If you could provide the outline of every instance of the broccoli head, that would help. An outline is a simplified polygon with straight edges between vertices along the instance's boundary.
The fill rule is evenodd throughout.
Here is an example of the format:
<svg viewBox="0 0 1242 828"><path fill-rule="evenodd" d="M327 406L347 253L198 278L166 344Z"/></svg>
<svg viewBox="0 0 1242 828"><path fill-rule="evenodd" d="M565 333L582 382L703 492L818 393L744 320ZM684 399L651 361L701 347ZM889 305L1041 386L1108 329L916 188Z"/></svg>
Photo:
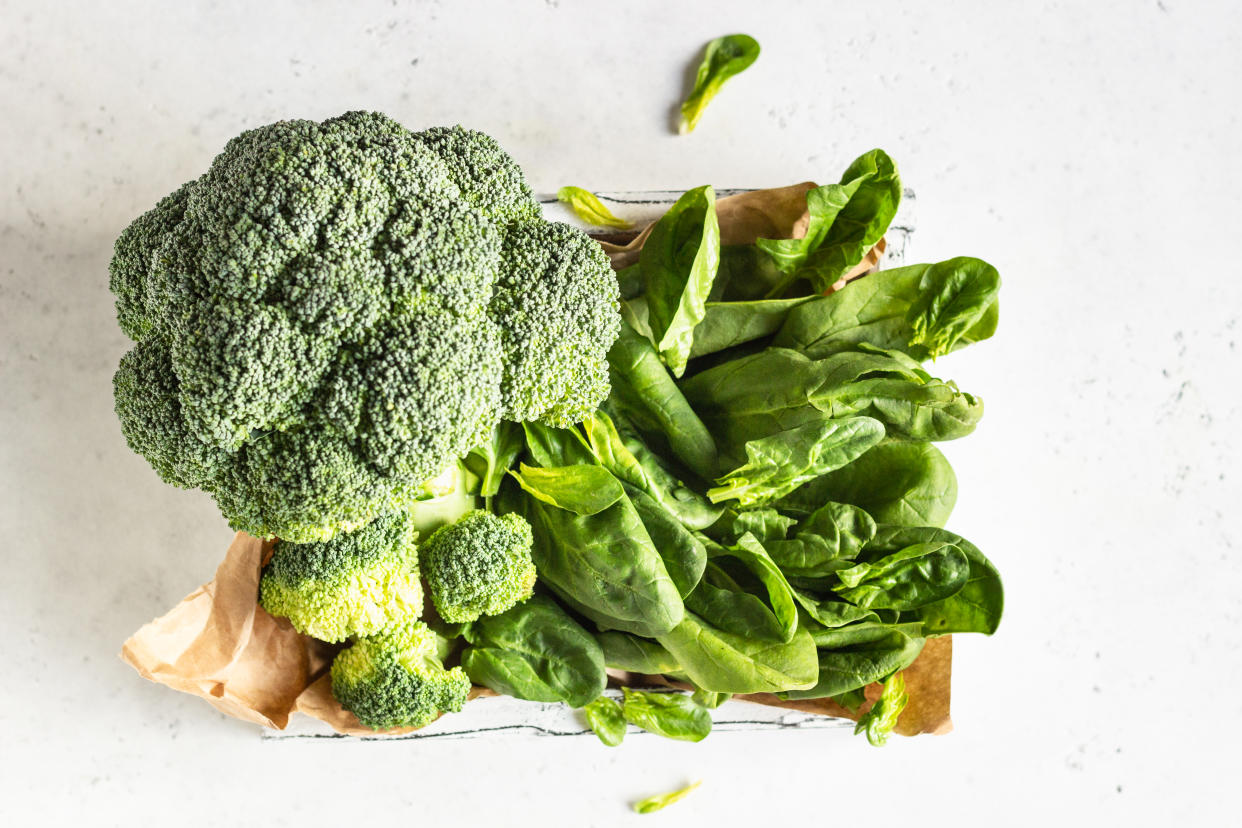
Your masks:
<svg viewBox="0 0 1242 828"><path fill-rule="evenodd" d="M513 513L497 516L479 509L466 514L454 523L437 529L421 546L420 558L433 602L440 617L452 623L470 622L483 615L498 615L531 596L537 573L531 555L533 538L530 525L520 515Z"/></svg>
<svg viewBox="0 0 1242 828"><path fill-rule="evenodd" d="M379 635L361 638L337 655L331 667L332 690L337 700L366 726L376 730L426 726L442 712L458 712L466 701L472 683L459 666L446 670L438 654L435 634L422 622L413 622Z"/></svg>
<svg viewBox="0 0 1242 828"><path fill-rule="evenodd" d="M377 519L357 531L341 534L329 541L298 544L280 541L260 580L259 604L270 614L287 618L299 632L324 641L339 642L353 636L368 636L391 629L420 616L424 603L418 568L416 537L409 513L400 512Z"/></svg>
<svg viewBox="0 0 1242 828"><path fill-rule="evenodd" d="M205 173L164 199L120 234L110 268L119 324L137 344L122 360L114 380L116 407L127 442L171 484L210 491L231 525L259 536L302 542L324 540L403 507L423 494L423 484L482 441L500 419L540 419L558 426L584 418L608 393L606 353L619 328L617 286L602 250L579 231L544 220L518 165L487 135L458 127L412 132L379 113L352 112L324 122L283 121L249 131L231 140Z"/></svg>

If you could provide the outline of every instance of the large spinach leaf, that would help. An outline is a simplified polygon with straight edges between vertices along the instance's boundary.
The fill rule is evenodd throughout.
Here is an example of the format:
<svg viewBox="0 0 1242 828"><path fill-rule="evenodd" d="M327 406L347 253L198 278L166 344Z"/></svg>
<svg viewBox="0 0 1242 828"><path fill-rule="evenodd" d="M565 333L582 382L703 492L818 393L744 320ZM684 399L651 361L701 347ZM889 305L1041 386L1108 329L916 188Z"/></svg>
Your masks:
<svg viewBox="0 0 1242 828"><path fill-rule="evenodd" d="M638 514L654 546L661 556L670 577L683 598L690 594L701 579L708 558L704 544L671 513L643 491L624 483L627 495Z"/></svg>
<svg viewBox="0 0 1242 828"><path fill-rule="evenodd" d="M653 227L641 251L640 261L644 282L649 325L660 356L674 376L682 376L691 353L696 327L704 318L706 301L718 268L720 255L720 233L716 215L714 189L707 185L686 191Z"/></svg>
<svg viewBox="0 0 1242 828"><path fill-rule="evenodd" d="M675 658L662 646L654 641L624 632L610 630L596 634L596 638L604 653L605 665L609 668L650 675L658 675L679 672L681 668Z"/></svg>
<svg viewBox="0 0 1242 828"><path fill-rule="evenodd" d="M467 626L465 636L470 645L462 653L462 666L473 682L517 698L548 702L562 701L579 708L599 696L606 683L603 653L594 638L553 601L545 596L537 595L499 615L481 618Z"/></svg>
<svg viewBox="0 0 1242 828"><path fill-rule="evenodd" d="M818 646L818 680L812 687L795 689L782 695L787 699L807 699L835 696L880 680L912 663L921 651L925 641L921 634L921 625L916 623L896 625L865 622L834 629L816 631L813 639Z"/></svg>
<svg viewBox="0 0 1242 828"><path fill-rule="evenodd" d="M784 299L749 301L707 302L704 316L695 331L690 357L695 358L722 351L735 346L773 335L781 329L791 311L798 306L809 301L814 297L804 296Z"/></svg>
<svg viewBox="0 0 1242 828"><path fill-rule="evenodd" d="M688 610L679 625L657 639L669 651L696 686L708 691L726 693L774 692L814 686L818 675L817 655L814 641L806 630L799 628L791 641L782 643L748 638L723 631Z"/></svg>
<svg viewBox="0 0 1242 828"><path fill-rule="evenodd" d="M787 576L800 577L822 577L852 565L852 561L876 531L875 523L863 510L847 504L827 502L797 523L792 538L775 538L765 541L765 548Z"/></svg>
<svg viewBox="0 0 1242 828"><path fill-rule="evenodd" d="M841 584L835 591L842 598L861 607L870 609L913 610L948 598L961 590L967 580L970 566L965 554L957 547L942 540L914 544L870 562L865 561L835 573Z"/></svg>

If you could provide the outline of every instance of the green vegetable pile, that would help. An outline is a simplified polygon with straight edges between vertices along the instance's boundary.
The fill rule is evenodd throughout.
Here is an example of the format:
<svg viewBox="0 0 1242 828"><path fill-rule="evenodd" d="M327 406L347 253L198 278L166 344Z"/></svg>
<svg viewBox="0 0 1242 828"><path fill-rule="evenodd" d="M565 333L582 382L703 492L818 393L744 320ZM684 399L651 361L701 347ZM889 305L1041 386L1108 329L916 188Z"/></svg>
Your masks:
<svg viewBox="0 0 1242 828"><path fill-rule="evenodd" d="M421 726L465 704L472 682L510 696L577 707L604 744L618 745L631 725L672 738L699 741L711 732L711 710L734 694L768 692L790 699L827 698L862 711L865 686L881 682L881 694L860 717L858 731L882 745L907 702L902 674L933 635L995 631L1003 608L1000 576L975 545L944 528L957 494L954 472L933 443L969 435L982 415L982 401L927 372L927 361L993 334L997 321L998 273L969 257L881 271L835 291L886 233L902 190L893 162L878 149L854 161L839 182L810 190L806 238L722 246L713 189L691 189L652 229L637 264L613 274L600 247L576 229L543 220L517 165L490 137L458 127L413 133L380 114L352 113L322 123L288 120L234 138L208 170L133 223L118 240L111 273L121 327L136 342L115 375L116 404L126 438L166 481L211 492L233 527L279 540L262 574L258 601L301 633L343 646L331 667L332 691L364 725L379 730ZM604 693L610 669L681 681L693 694L624 688L621 703ZM592 205L575 187L566 200Z"/></svg>

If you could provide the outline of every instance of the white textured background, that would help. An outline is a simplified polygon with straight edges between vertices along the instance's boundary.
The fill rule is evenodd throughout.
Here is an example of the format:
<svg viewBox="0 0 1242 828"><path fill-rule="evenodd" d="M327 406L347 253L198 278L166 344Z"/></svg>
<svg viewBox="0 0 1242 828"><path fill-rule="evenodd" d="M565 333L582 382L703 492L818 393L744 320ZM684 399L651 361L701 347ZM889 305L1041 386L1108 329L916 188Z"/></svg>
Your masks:
<svg viewBox="0 0 1242 828"><path fill-rule="evenodd" d="M997 825L1062 823L1201 824L1234 791L1242 726L1239 533L1242 274L1235 241L1242 222L1242 13L1233 2L720 2L542 3L42 2L0 1L0 609L0 815L7 824L152 824L157 814L181 814L173 824L615 825L640 820L712 825L854 824ZM808 178L831 181L857 153L884 146L920 197L912 261L971 254L993 261L1005 277L1000 335L942 363L941 371L988 400L988 416L973 437L945 447L961 478L961 499L951 526L978 543L1002 568L1008 591L1007 618L995 638L957 638L952 736L895 741L880 751L840 732L719 733L698 746L638 737L611 751L590 740L528 737L448 742L261 741L258 731L135 675L115 657L122 639L210 576L231 535L206 495L167 488L124 444L111 410L111 372L127 344L114 322L105 271L114 237L133 217L207 165L229 136L280 117L327 117L351 108L380 108L412 127L459 122L493 133L522 162L538 192L570 183L601 190L776 185ZM691 137L670 134L669 113L703 42L731 30L753 33L765 49L757 65L726 87ZM702 777L703 789L660 817L632 817L625 802Z"/></svg>

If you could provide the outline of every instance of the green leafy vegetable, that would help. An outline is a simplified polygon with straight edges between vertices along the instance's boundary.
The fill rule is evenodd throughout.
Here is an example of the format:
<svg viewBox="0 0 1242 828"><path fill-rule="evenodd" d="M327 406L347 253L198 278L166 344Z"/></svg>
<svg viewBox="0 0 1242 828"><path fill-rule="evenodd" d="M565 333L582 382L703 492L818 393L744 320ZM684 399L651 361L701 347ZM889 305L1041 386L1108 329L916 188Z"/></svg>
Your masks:
<svg viewBox="0 0 1242 828"><path fill-rule="evenodd" d="M910 665L921 651L924 643L921 623L889 624L875 622L862 622L834 629L816 631L812 638L818 649L817 682L809 688L795 688L782 695L790 699L808 699L839 695L879 680Z"/></svg>
<svg viewBox="0 0 1242 828"><path fill-rule="evenodd" d="M644 281L648 320L654 342L661 358L675 377L682 376L691 353L695 328L705 317L705 305L718 269L720 252L720 236L715 207L715 193L711 186L706 185L686 192L654 226L641 251L640 264Z"/></svg>
<svg viewBox="0 0 1242 828"><path fill-rule="evenodd" d="M626 721L650 732L673 739L696 742L706 737L711 731L712 719L709 711L690 697L676 692L637 691L623 686L623 711Z"/></svg>
<svg viewBox="0 0 1242 828"><path fill-rule="evenodd" d="M603 651L606 667L649 675L657 675L680 672L680 666L674 657L657 642L628 633L613 630L598 633L596 637Z"/></svg>
<svg viewBox="0 0 1242 828"><path fill-rule="evenodd" d="M695 685L708 691L736 693L776 692L786 690L811 688L817 680L818 670L815 643L808 631L798 628L791 641L785 643L759 639L751 639L724 631L688 610L679 625L667 633L658 636L658 640L672 655Z"/></svg>
<svg viewBox="0 0 1242 828"><path fill-rule="evenodd" d="M606 746L619 746L626 735L627 723L620 703L608 696L601 695L583 707L583 713L591 729Z"/></svg>
<svg viewBox="0 0 1242 828"><path fill-rule="evenodd" d="M663 794L655 795L635 802L632 806L633 810L640 814L654 813L684 798L702 784L700 780L678 790Z"/></svg>
<svg viewBox="0 0 1242 828"><path fill-rule="evenodd" d="M578 465L543 468L520 464L520 472L509 472L524 490L540 501L582 516L595 515L615 504L625 496L623 486L603 467L595 465Z"/></svg>
<svg viewBox="0 0 1242 828"><path fill-rule="evenodd" d="M840 597L863 608L875 609L912 610L945 599L959 592L966 582L969 570L969 563L964 553L952 544L941 541L914 544L870 563L864 562L835 573L842 585L835 590Z"/></svg>
<svg viewBox="0 0 1242 828"><path fill-rule="evenodd" d="M742 34L732 34L715 39L707 44L703 59L698 69L693 90L681 105L679 129L680 134L687 134L695 129L707 105L716 95L727 80L751 66L759 55L760 47L755 38Z"/></svg>
<svg viewBox="0 0 1242 828"><path fill-rule="evenodd" d="M765 541L765 547L784 573L792 577L823 577L848 567L863 547L874 535L876 528L874 521L861 509L846 504L827 502L797 523L792 538L775 538Z"/></svg>
<svg viewBox="0 0 1242 828"><path fill-rule="evenodd" d="M557 197L560 202L566 203L581 220L588 224L598 227L610 227L620 229L629 229L633 227L633 223L617 217L605 206L595 194L582 188L571 186L565 186L558 190Z"/></svg>
<svg viewBox="0 0 1242 828"><path fill-rule="evenodd" d="M479 479L478 494L484 497L492 497L497 493L506 472L524 447L523 430L520 425L510 422L501 422L494 428L488 441L468 453L462 460L463 465Z"/></svg>
<svg viewBox="0 0 1242 828"><path fill-rule="evenodd" d="M889 735L895 728L900 715L908 701L903 675L899 671L885 680L880 697L867 712L859 718L854 733L865 733L870 744L877 747L885 745Z"/></svg>

